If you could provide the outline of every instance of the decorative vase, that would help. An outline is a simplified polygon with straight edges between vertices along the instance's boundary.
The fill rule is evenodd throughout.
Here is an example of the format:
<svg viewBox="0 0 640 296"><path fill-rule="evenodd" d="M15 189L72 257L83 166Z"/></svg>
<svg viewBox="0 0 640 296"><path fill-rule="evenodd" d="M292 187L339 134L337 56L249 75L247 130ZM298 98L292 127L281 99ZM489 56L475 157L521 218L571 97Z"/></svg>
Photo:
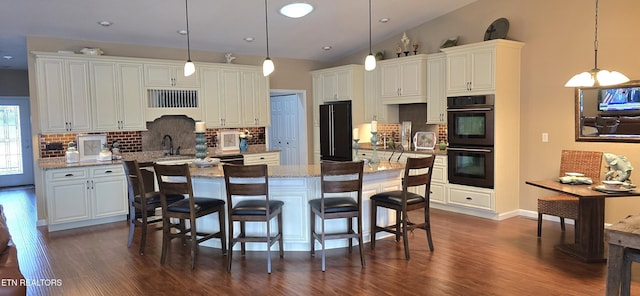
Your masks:
<svg viewBox="0 0 640 296"><path fill-rule="evenodd" d="M442 150L446 150L447 146L445 141L443 140L442 139L439 143L439 149Z"/></svg>
<svg viewBox="0 0 640 296"><path fill-rule="evenodd" d="M246 138L241 138L240 141L239 148L242 153L247 152L248 146L248 144Z"/></svg>
<svg viewBox="0 0 640 296"><path fill-rule="evenodd" d="M196 158L200 159L204 159L207 155L207 146L206 142L205 133L203 132L196 132L196 136L195 140L196 144L195 146L196 152L195 154Z"/></svg>

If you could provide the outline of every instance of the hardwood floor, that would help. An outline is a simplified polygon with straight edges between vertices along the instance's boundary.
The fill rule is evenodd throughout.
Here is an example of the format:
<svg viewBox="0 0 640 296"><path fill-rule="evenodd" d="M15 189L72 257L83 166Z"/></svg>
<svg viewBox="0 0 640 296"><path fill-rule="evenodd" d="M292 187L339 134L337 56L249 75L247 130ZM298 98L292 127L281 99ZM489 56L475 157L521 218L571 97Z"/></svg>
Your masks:
<svg viewBox="0 0 640 296"><path fill-rule="evenodd" d="M21 269L26 278L35 285L28 287L28 295L348 295L604 295L606 270L606 264L585 264L553 249L556 243L573 240L573 229L569 225L565 234L561 234L558 223L547 222L543 223L543 239L536 238L536 220L520 217L496 221L432 209L432 223L435 252L429 253L425 233L417 229L410 237L411 260L405 261L402 244L389 239L379 240L374 251L365 246L366 267L362 269L356 247L351 255L346 248L327 251L327 271L322 273L320 257L311 258L308 252L285 252L285 258L273 257L273 274L266 274L266 252L248 252L244 258L237 252L234 256L232 272L227 274L225 267L226 256L221 255L220 250L201 247L195 271L190 269L188 248L181 246L177 239L170 247L171 253L165 266L160 266L161 232L151 232L145 255L138 255L139 232L131 249L126 246L128 227L125 222L51 233L35 226L35 203L32 189L0 190L0 202L5 208L9 229L18 248ZM635 265L631 294L640 294L640 272ZM53 280L61 286L45 286L46 280Z"/></svg>

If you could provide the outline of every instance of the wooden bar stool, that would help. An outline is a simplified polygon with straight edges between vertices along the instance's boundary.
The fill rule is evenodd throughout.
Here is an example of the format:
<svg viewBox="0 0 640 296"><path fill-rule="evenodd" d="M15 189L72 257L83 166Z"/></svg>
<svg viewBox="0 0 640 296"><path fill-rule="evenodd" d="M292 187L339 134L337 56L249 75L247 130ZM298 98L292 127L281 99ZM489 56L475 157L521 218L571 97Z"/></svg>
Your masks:
<svg viewBox="0 0 640 296"><path fill-rule="evenodd" d="M227 271L231 271L233 247L237 242L241 242L241 253L245 256L245 242L265 242L267 246L267 271L271 274L271 247L275 242L279 242L279 256L282 258L284 254L282 213L282 209L284 202L276 200L270 200L268 186L268 170L267 165L223 165L227 199L229 234L229 247ZM245 226L246 222L262 222L266 223L266 234L263 236L248 236L245 231ZM278 229L275 235L271 234L270 221L276 216ZM238 236L234 236L234 224L237 220L240 224L240 232ZM237 202L233 203L233 197L239 198Z"/></svg>

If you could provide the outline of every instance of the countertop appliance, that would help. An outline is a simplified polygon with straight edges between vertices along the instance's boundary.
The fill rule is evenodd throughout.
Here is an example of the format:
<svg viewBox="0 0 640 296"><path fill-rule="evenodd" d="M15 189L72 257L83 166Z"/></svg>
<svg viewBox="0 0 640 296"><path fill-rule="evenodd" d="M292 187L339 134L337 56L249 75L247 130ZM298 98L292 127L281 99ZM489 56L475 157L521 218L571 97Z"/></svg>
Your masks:
<svg viewBox="0 0 640 296"><path fill-rule="evenodd" d="M351 101L337 101L320 105L320 147L321 161L352 161L352 124Z"/></svg>

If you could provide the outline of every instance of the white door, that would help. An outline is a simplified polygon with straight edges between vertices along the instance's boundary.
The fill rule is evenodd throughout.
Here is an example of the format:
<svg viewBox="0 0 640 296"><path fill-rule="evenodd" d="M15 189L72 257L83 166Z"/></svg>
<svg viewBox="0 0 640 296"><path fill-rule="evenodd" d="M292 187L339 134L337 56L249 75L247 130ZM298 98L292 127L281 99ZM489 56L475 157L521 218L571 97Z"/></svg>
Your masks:
<svg viewBox="0 0 640 296"><path fill-rule="evenodd" d="M29 97L0 97L0 187L26 185L31 185L34 183L33 168L33 158L30 120L29 101Z"/></svg>
<svg viewBox="0 0 640 296"><path fill-rule="evenodd" d="M272 127L269 142L272 150L280 150L281 165L300 165L300 155L299 136L300 130L298 112L298 95L285 95L283 96L275 96L271 97L271 117Z"/></svg>

